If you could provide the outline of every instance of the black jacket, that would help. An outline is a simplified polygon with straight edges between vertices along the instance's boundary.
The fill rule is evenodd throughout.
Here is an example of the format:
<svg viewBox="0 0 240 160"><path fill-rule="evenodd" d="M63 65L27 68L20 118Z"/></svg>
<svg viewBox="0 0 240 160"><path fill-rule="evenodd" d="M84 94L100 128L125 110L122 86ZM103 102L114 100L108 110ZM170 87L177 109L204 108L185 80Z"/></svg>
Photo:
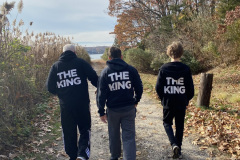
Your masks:
<svg viewBox="0 0 240 160"><path fill-rule="evenodd" d="M89 79L94 86L97 87L98 76L91 66L87 62L82 59L77 57L75 53L70 51L65 51L67 52L62 53L58 61L54 63L50 70L46 85L49 92L58 96L60 101L60 104L75 105L88 105L90 101L89 99L88 86L87 79Z"/></svg>
<svg viewBox="0 0 240 160"><path fill-rule="evenodd" d="M165 64L160 68L155 89L159 97L164 108L165 109L186 109L186 107L191 99L193 98L194 94L194 86L192 78L192 76L190 68L186 65L180 62L170 62Z"/></svg>
<svg viewBox="0 0 240 160"><path fill-rule="evenodd" d="M97 104L99 109L99 113L102 117L105 113L105 108L104 110L105 104L106 104L108 108L120 108L137 104L140 100L143 92L143 89L142 82L138 73L136 69L133 67L129 65L121 59L117 58L118 59L113 59L107 62L108 67L107 67L103 70L99 79L97 98Z"/></svg>

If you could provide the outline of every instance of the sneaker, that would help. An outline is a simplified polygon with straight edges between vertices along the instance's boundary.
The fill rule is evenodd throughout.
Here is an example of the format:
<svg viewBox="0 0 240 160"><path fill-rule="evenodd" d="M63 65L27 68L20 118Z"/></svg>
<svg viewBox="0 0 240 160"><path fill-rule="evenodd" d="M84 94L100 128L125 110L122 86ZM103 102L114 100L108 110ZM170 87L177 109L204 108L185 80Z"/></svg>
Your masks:
<svg viewBox="0 0 240 160"><path fill-rule="evenodd" d="M183 159L182 152L181 153L181 149L180 147L179 155L179 159Z"/></svg>
<svg viewBox="0 0 240 160"><path fill-rule="evenodd" d="M182 154L179 154L179 159L183 159L183 158Z"/></svg>
<svg viewBox="0 0 240 160"><path fill-rule="evenodd" d="M180 148L176 145L174 145L172 149L173 149L173 159L179 158L180 154Z"/></svg>
<svg viewBox="0 0 240 160"><path fill-rule="evenodd" d="M75 160L87 160L83 157L77 157L77 159Z"/></svg>

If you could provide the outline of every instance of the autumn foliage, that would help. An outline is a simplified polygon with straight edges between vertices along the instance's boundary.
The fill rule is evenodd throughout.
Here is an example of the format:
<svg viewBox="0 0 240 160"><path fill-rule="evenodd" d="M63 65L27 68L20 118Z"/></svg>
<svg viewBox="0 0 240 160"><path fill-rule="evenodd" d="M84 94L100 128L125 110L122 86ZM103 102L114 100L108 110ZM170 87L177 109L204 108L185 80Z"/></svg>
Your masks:
<svg viewBox="0 0 240 160"><path fill-rule="evenodd" d="M222 63L230 63L239 59L239 54L236 53L239 51L239 41L231 40L230 36L237 32L238 34L238 24L239 18L238 13L240 8L236 6L240 3L233 0L203 0L149 0L145 1L141 0L132 1L128 0L109 0L109 15L117 17L117 25L116 25L113 33L116 37L118 45L123 50L134 47L139 47L139 45L143 48L150 51L153 55L153 61L155 61L159 54L164 54L168 45L173 41L178 40L182 42L186 51L192 55L193 61L197 60L201 64L196 72L199 72L216 66ZM234 8L234 11L228 10ZM224 19L221 17L224 13ZM226 32L228 30L227 34L222 34ZM230 56L225 56L231 53ZM229 46L226 48L223 46Z"/></svg>
<svg viewBox="0 0 240 160"><path fill-rule="evenodd" d="M117 17L118 22L113 32L116 36L116 40L117 44L122 50L126 50L126 57L129 55L128 50L135 53L139 52L139 57L143 57L138 61L145 61L148 65L148 72L157 71L160 66L168 61L165 55L166 47L173 41L177 40L182 42L185 50L182 61L189 65L194 74L207 71L218 66L228 65L239 63L240 54L240 2L237 0L144 0L138 0L134 1L128 0L109 0L109 15ZM231 155L233 159L238 159L240 155L239 106L239 99L236 95L237 91L233 87L231 92L226 85L224 89L221 93L213 94L217 97L212 97L212 110L208 110L197 108L193 105L189 107L189 117L187 120L186 135L196 132L199 136L193 143L202 145L200 149L205 149L215 145L221 153L226 153ZM239 77L239 72L237 75L224 77L220 77L221 84L226 83L234 86L238 89L239 81L232 77ZM134 58L127 62L137 66L136 62L139 58ZM146 51L141 51L141 55L138 49L130 49L133 48L140 48ZM151 62L149 62L148 53L151 53ZM227 103L229 98L235 102ZM234 91L233 97L229 96ZM215 98L221 96L225 98ZM232 78L234 80L226 80ZM232 105L234 109L231 111ZM145 53L144 57L142 53Z"/></svg>

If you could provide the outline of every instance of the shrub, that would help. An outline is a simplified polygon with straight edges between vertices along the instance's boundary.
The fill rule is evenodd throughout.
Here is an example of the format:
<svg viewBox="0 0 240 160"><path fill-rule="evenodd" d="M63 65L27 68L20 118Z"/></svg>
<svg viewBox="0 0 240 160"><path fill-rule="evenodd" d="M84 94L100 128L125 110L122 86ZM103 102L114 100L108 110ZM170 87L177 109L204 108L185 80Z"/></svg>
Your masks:
<svg viewBox="0 0 240 160"><path fill-rule="evenodd" d="M78 57L83 59L89 63L91 63L91 59L87 51L82 47L77 45L76 48L76 53Z"/></svg>
<svg viewBox="0 0 240 160"><path fill-rule="evenodd" d="M185 51L184 52L184 53L182 57L181 56L181 61L185 64L189 66L193 74L196 74L200 72L203 68L202 69L200 64L195 57L191 54L189 53L191 52Z"/></svg>
<svg viewBox="0 0 240 160"><path fill-rule="evenodd" d="M219 64L218 59L217 60L215 55L219 53L215 50L218 48L215 42L216 37L217 21L210 17L206 14L201 14L203 15L196 15L191 17L191 21L187 21L176 28L181 38L181 41L184 46L184 50L188 51L191 55L193 55L191 59L188 55L188 60L192 59L192 62L197 61L201 62L201 66L205 68L205 69L209 69L209 68Z"/></svg>
<svg viewBox="0 0 240 160"><path fill-rule="evenodd" d="M220 53L222 63L230 64L231 63L238 60L240 57L240 28L240 6L238 6L234 9L236 10L228 11L225 18L225 23L223 24L218 25L218 33L217 38L218 38L216 42L218 42L218 50Z"/></svg>
<svg viewBox="0 0 240 160"><path fill-rule="evenodd" d="M104 54L100 57L104 60L107 61L108 59L108 52L109 48L106 48Z"/></svg>
<svg viewBox="0 0 240 160"><path fill-rule="evenodd" d="M211 55L215 56L215 57L220 55L220 53L218 51L217 45L212 41L210 41L210 43L209 41L207 45L203 47L202 51L205 52L209 53Z"/></svg>
<svg viewBox="0 0 240 160"><path fill-rule="evenodd" d="M163 54L157 54L153 59L151 63L151 65L150 65L154 72L158 72L158 69L165 63L169 62L170 60L170 59L166 54L162 53Z"/></svg>
<svg viewBox="0 0 240 160"><path fill-rule="evenodd" d="M138 70L143 72L147 72L151 71L151 67L150 66L152 59L152 54L141 49L137 48L135 48L127 50L125 54L126 54L126 62L133 66Z"/></svg>
<svg viewBox="0 0 240 160"><path fill-rule="evenodd" d="M227 25L227 30L222 36L223 40L221 45L222 57L224 62L228 63L239 59L240 57L240 18L236 20L233 23L228 26Z"/></svg>

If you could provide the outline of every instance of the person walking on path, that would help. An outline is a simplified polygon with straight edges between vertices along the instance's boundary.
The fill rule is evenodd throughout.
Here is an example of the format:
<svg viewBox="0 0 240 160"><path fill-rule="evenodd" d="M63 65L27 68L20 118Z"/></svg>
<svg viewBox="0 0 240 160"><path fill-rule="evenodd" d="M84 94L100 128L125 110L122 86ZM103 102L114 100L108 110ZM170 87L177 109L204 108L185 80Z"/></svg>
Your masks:
<svg viewBox="0 0 240 160"><path fill-rule="evenodd" d="M191 72L190 68L186 65L180 62L180 59L183 54L183 48L181 42L174 42L167 47L167 55L171 58L171 62L165 64L161 66L159 72L155 89L160 99L163 106L163 124L173 150L173 158L182 158L181 151L182 141L183 137L184 125L184 121L186 109L190 100L194 97L194 86ZM173 123L173 118L175 118L175 122L176 130L175 135L172 127Z"/></svg>
<svg viewBox="0 0 240 160"><path fill-rule="evenodd" d="M90 155L90 139L91 125L90 104L87 79L91 81L92 85L97 86L98 77L96 73L91 66L87 62L82 59L77 57L75 53L76 49L74 45L68 44L63 47L63 52L60 57L58 61L54 63L50 70L49 75L47 81L47 88L49 92L53 94L58 96L60 102L61 114L61 122L63 133L64 144L66 153L68 154L71 160L75 160L77 159L82 160L89 159ZM77 141L77 127L78 127L80 135L78 142Z"/></svg>
<svg viewBox="0 0 240 160"><path fill-rule="evenodd" d="M108 123L109 141L109 145L111 156L110 160L118 160L121 155L121 148L120 127L122 130L123 152L123 160L136 160L135 126L136 107L142 96L143 90L142 82L138 73L136 69L128 64L122 60L121 49L112 46L109 50L109 61L107 61L107 66L101 73L98 84L97 100L98 112L100 114L100 118L104 123ZM105 111L105 103L107 107L106 114Z"/></svg>

